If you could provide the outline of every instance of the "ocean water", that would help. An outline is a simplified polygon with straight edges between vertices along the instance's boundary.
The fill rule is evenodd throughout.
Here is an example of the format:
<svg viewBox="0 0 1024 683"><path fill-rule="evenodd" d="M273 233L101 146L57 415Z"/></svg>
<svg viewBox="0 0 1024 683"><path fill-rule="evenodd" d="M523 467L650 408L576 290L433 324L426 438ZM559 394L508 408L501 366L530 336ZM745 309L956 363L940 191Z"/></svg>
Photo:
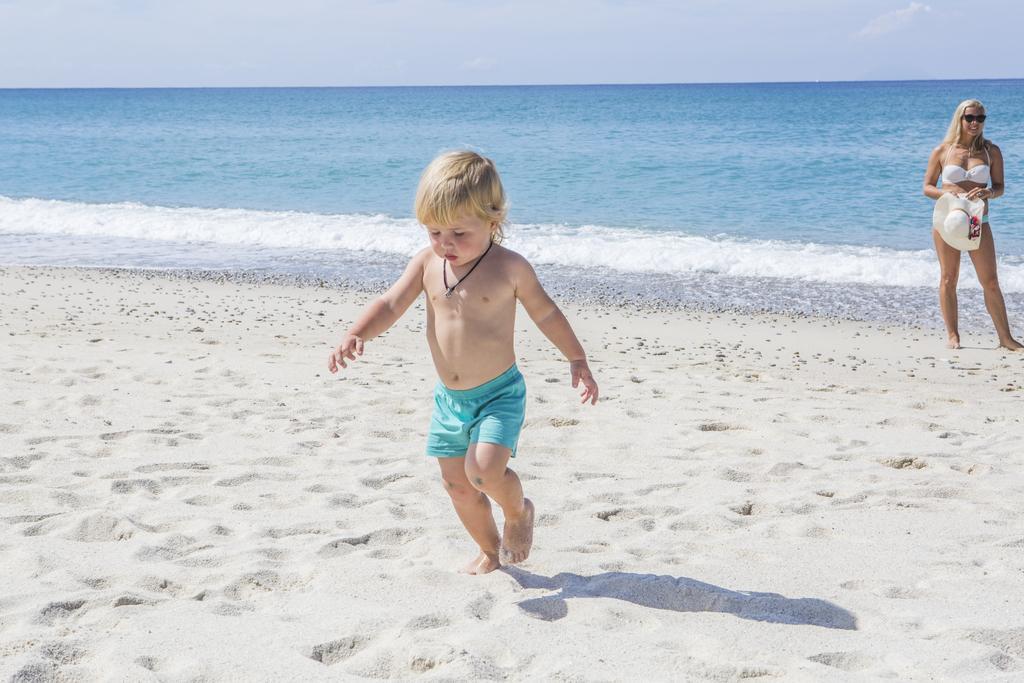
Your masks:
<svg viewBox="0 0 1024 683"><path fill-rule="evenodd" d="M617 302L783 311L938 325L937 267L930 236L931 201L920 193L925 163L960 99L974 96L987 104L986 134L1003 149L1008 193L991 204L1001 279L1014 327L1024 326L1024 194L1014 190L1024 175L1024 80L986 81L682 85L243 89L0 90L0 263L231 270L378 286L397 276L405 260L427 242L410 209L419 172L438 151L473 148L496 160L512 203L508 245L529 257L549 287L564 296ZM965 326L988 327L973 267L963 257L961 313Z"/></svg>

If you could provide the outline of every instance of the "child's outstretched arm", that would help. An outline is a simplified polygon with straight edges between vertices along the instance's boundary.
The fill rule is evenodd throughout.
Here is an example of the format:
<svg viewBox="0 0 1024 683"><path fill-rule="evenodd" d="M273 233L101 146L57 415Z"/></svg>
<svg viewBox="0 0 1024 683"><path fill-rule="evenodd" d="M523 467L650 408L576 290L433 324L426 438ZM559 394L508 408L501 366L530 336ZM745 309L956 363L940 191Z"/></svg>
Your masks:
<svg viewBox="0 0 1024 683"><path fill-rule="evenodd" d="M366 307L358 319L345 334L341 342L329 357L328 368L331 373L336 373L339 367L347 368L346 359L354 360L363 354L364 342L370 340L386 331L399 319L423 290L423 276L424 258L430 250L428 247L414 256L399 279L382 295Z"/></svg>
<svg viewBox="0 0 1024 683"><path fill-rule="evenodd" d="M577 388L581 381L584 386L581 396L581 403L597 404L599 389L589 368L584 350L565 316L544 290L531 265L521 257L516 260L514 268L516 295L537 327L563 354L569 361L573 389Z"/></svg>

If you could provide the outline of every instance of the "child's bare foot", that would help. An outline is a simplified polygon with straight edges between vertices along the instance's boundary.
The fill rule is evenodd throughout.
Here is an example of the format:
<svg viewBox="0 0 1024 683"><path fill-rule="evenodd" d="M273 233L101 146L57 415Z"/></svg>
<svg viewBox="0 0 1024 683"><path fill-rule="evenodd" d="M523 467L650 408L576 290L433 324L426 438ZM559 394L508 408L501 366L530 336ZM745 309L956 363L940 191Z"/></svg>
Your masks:
<svg viewBox="0 0 1024 683"><path fill-rule="evenodd" d="M524 499L524 507L522 515L515 519L506 519L503 530L501 554L501 558L508 564L514 564L524 561L528 556L532 546L534 519L534 507L530 499Z"/></svg>
<svg viewBox="0 0 1024 683"><path fill-rule="evenodd" d="M950 335L947 344L947 348L952 349L960 349L961 347L960 339L958 335Z"/></svg>
<svg viewBox="0 0 1024 683"><path fill-rule="evenodd" d="M1012 351L1019 351L1024 350L1024 346L1011 337L1006 340L1000 342L1000 346L1005 349Z"/></svg>
<svg viewBox="0 0 1024 683"><path fill-rule="evenodd" d="M463 568L462 572L473 575L486 574L500 568L500 562L497 554L489 554L481 551L476 558L469 563Z"/></svg>

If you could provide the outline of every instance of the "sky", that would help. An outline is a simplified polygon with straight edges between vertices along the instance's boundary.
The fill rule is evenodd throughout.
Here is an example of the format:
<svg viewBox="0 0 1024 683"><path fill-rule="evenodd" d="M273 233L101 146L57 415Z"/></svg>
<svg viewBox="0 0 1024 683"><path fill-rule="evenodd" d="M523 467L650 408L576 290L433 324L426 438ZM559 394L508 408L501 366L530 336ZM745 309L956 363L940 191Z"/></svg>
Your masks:
<svg viewBox="0 0 1024 683"><path fill-rule="evenodd" d="M1006 0L587 0L0 0L0 87L158 87L458 85L606 83L670 83L987 78L1024 77L1024 1Z"/></svg>

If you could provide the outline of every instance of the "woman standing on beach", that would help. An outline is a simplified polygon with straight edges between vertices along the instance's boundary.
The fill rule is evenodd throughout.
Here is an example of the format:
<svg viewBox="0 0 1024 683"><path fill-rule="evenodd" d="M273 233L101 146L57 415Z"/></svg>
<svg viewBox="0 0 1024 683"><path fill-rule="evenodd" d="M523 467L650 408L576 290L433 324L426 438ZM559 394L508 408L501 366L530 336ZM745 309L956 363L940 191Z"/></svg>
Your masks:
<svg viewBox="0 0 1024 683"><path fill-rule="evenodd" d="M1003 159L999 148L984 137L983 130L986 115L981 101L969 99L958 104L944 139L930 154L924 181L924 195L936 200L947 192L973 200L985 200L980 247L969 252L984 294L986 306L996 328L1001 347L1015 351L1024 349L1011 335L1003 296L998 283L995 251L991 229L988 220L989 200L1002 195L1004 191ZM948 336L948 348L960 349L956 287L959 275L961 252L946 243L934 229L932 234L940 265L939 300ZM937 185L941 177L941 187Z"/></svg>

